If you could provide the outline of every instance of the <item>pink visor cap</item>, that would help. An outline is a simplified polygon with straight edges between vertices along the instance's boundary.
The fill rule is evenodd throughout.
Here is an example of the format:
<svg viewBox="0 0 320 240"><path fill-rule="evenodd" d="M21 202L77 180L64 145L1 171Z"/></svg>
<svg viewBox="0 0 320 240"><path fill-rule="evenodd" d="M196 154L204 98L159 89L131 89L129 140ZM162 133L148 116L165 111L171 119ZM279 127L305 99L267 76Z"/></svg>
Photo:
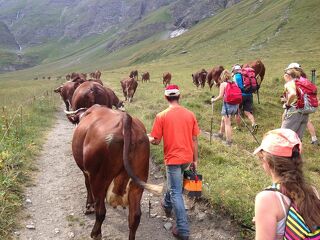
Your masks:
<svg viewBox="0 0 320 240"><path fill-rule="evenodd" d="M260 146L252 153L256 154L262 150L263 150L271 154L276 156L287 157L291 157L292 155L292 150L294 146L299 145L299 151L301 155L302 149L302 144L300 139L296 133L290 129L287 129L281 128L279 129L275 129L270 131L265 134L262 141Z"/></svg>
<svg viewBox="0 0 320 240"><path fill-rule="evenodd" d="M180 94L179 87L176 85L168 85L165 90L165 96L179 96Z"/></svg>

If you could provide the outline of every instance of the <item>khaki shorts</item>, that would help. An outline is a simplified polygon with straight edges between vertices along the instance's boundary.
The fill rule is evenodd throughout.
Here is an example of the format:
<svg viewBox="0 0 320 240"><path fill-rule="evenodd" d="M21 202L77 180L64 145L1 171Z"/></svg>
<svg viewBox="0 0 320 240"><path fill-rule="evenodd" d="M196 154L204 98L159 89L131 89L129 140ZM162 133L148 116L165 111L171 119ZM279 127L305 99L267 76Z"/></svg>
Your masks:
<svg viewBox="0 0 320 240"><path fill-rule="evenodd" d="M301 140L302 140L307 124L309 116L309 114L303 114L299 112L295 112L293 113L284 113L284 119L282 123L281 128L285 128L290 129L296 132Z"/></svg>

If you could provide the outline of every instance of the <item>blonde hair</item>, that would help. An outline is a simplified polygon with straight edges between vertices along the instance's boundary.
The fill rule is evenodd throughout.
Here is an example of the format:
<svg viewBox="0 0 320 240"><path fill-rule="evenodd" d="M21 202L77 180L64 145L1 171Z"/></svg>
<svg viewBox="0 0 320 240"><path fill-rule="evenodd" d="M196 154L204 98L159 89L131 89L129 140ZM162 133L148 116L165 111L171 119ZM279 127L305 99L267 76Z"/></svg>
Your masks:
<svg viewBox="0 0 320 240"><path fill-rule="evenodd" d="M296 78L300 78L301 76L301 72L298 70L294 68L290 69L289 68L286 72L286 74L287 74L293 78L295 79Z"/></svg>
<svg viewBox="0 0 320 240"><path fill-rule="evenodd" d="M220 78L220 83L225 82L232 79L231 73L227 70L225 69L221 74L219 80Z"/></svg>

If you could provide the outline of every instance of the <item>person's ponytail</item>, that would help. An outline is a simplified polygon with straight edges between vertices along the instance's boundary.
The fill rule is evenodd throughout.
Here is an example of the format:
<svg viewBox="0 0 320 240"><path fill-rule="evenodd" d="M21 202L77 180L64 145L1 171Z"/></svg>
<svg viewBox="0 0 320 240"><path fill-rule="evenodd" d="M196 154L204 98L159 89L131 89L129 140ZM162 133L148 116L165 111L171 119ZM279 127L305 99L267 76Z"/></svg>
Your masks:
<svg viewBox="0 0 320 240"><path fill-rule="evenodd" d="M312 230L314 226L320 226L320 199L318 198L314 188L306 182L303 173L302 169L303 163L299 149L299 145L297 145L293 148L291 157L283 157L275 156L265 152L265 158L268 162L270 167L275 173L276 175L280 177L281 190L284 194L290 198L297 207L307 224Z"/></svg>

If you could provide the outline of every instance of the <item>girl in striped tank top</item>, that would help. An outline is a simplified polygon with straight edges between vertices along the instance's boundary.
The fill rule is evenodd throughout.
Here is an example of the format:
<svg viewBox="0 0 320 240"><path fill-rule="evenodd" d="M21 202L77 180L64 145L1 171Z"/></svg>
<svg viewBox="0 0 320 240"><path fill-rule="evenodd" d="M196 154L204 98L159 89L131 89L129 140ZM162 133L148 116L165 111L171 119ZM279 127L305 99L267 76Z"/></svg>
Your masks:
<svg viewBox="0 0 320 240"><path fill-rule="evenodd" d="M285 228L287 213L291 203L295 204L300 213L303 217L307 225L311 227L316 226L320 226L320 201L316 190L306 182L303 175L301 154L302 146L301 142L297 134L293 131L289 129L275 129L265 134L261 144L253 153L259 156L262 166L267 175L269 175L273 183L274 188L278 188L278 191L263 191L257 194L255 202L255 215L254 219L256 228L256 240L279 240L284 238Z"/></svg>

